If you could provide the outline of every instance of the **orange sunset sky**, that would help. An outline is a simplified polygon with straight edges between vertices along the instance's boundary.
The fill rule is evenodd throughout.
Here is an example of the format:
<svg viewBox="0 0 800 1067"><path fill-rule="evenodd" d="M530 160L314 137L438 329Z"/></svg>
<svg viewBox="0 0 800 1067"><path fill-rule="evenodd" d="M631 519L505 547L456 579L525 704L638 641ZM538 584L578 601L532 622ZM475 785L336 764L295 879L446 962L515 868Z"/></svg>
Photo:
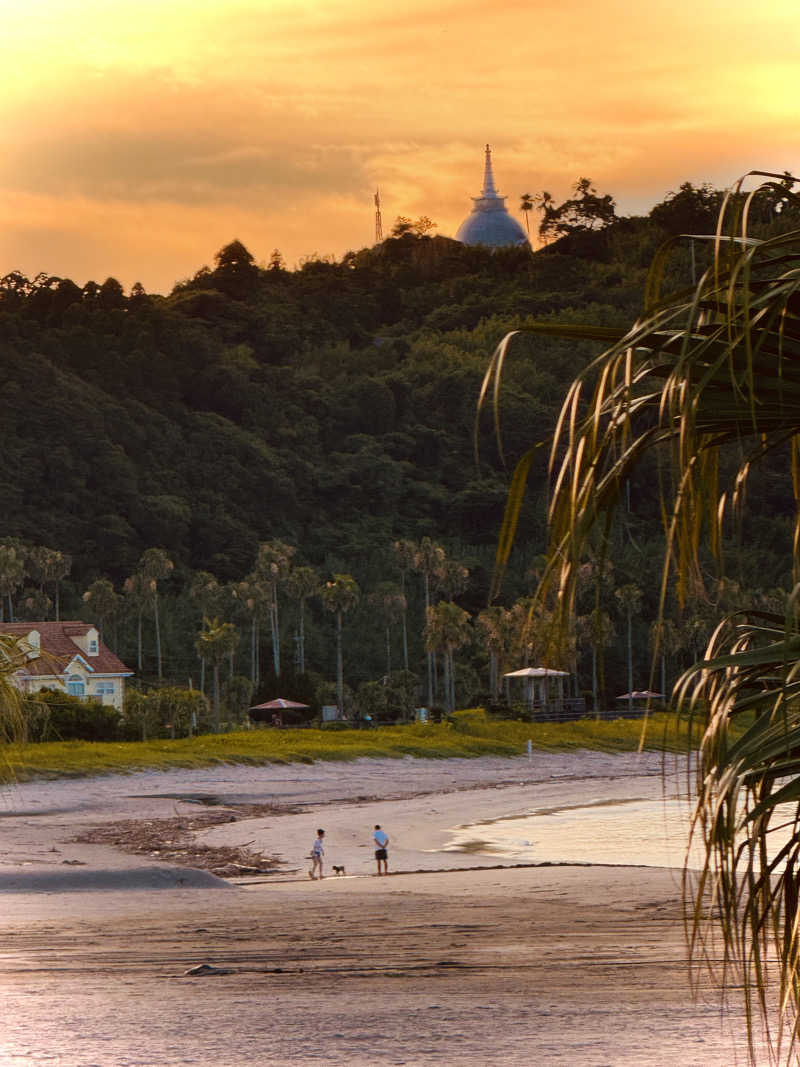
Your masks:
<svg viewBox="0 0 800 1067"><path fill-rule="evenodd" d="M749 169L800 172L800 117L797 104L800 33L797 0L609 1L517 0L175 0L0 0L0 45L5 87L0 102L0 276L14 269L102 281L109 275L162 292L208 263L222 244L239 237L261 263L278 247L290 267L313 254L338 256L374 241L373 192L380 187L386 233L397 215L430 215L442 235L453 235L481 187L484 142L492 143L497 185L516 214L521 193L547 189L560 201L580 175L615 197L619 213L643 213L686 180L726 186Z"/></svg>

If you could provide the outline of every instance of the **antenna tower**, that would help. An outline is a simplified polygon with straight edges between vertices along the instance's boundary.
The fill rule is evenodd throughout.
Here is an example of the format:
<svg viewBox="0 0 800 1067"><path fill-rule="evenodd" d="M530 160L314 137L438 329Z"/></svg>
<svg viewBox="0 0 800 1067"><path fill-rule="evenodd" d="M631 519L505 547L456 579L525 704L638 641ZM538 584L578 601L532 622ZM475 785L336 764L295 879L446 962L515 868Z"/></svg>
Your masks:
<svg viewBox="0 0 800 1067"><path fill-rule="evenodd" d="M374 197L375 209L375 243L377 244L383 242L382 220L381 215L379 190L376 190Z"/></svg>

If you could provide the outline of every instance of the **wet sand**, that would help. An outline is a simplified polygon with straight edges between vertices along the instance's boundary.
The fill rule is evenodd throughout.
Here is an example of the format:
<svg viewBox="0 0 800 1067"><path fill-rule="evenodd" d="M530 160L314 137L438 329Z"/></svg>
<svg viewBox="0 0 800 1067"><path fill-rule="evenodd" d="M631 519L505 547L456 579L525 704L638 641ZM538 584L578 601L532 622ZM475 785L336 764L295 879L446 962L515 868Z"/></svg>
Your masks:
<svg viewBox="0 0 800 1067"><path fill-rule="evenodd" d="M716 991L690 999L677 868L617 865L605 842L595 842L603 861L527 866L458 836L460 827L534 811L542 813L541 847L553 840L545 812L631 800L656 802L665 791L660 756L575 753L513 760L384 761L191 771L21 785L4 793L0 805L0 878L2 943L0 1065L50 1063L65 1067L154 1067L213 1062L221 1067L251 1064L569 1064L573 1067L724 1067L745 1062L742 1015L737 1004L722 1015ZM196 810L200 802L292 804L294 813L223 823L197 835L210 844L246 845L283 860L279 873L231 881L104 846L69 843L83 829L123 819L177 817ZM306 857L317 826L326 827L327 863L344 863L348 876L309 882ZM379 821L390 833L390 877L375 877L369 831ZM219 973L189 976L184 972L204 962Z"/></svg>

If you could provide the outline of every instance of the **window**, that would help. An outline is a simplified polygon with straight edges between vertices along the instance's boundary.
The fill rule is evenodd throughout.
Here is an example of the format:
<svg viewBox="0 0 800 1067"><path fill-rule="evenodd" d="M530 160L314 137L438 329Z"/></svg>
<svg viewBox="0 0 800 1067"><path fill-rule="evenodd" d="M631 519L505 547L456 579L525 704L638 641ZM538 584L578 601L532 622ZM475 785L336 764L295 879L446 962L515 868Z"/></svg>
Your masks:
<svg viewBox="0 0 800 1067"><path fill-rule="evenodd" d="M78 675L73 675L69 677L67 684L67 692L71 695L79 697L85 697L85 684L83 679Z"/></svg>
<svg viewBox="0 0 800 1067"><path fill-rule="evenodd" d="M89 642L89 648L88 650L90 655L98 655L98 643L97 639L91 639Z"/></svg>
<svg viewBox="0 0 800 1067"><path fill-rule="evenodd" d="M109 681L104 682L100 681L96 683L96 693L102 696L114 694L114 683Z"/></svg>

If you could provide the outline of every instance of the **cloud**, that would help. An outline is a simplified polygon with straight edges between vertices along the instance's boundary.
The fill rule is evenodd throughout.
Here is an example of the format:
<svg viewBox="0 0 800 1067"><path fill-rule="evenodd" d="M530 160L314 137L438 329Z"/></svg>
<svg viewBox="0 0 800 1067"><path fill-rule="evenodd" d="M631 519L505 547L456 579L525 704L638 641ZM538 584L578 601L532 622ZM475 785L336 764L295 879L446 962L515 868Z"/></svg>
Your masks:
<svg viewBox="0 0 800 1067"><path fill-rule="evenodd" d="M195 270L235 235L261 259L278 245L290 263L312 252L341 254L372 239L372 192L380 185L386 216L427 214L439 222L439 232L453 234L481 187L484 141L494 145L497 183L515 212L520 194L546 188L559 199L582 174L616 197L621 211L644 210L685 179L726 184L754 164L781 170L796 166L800 147L792 99L784 87L796 80L795 0L768 0L769 17L744 0L695 7L689 34L684 10L672 0L653 0L643 8L609 0L600 17L590 0L500 0L489 7L481 0L391 0L378 4L357 0L169 0L139 0L135 8L118 0L33 0L4 14L4 94L0 104L5 150L0 160L0 273L15 266L83 277L110 274L161 289Z"/></svg>

